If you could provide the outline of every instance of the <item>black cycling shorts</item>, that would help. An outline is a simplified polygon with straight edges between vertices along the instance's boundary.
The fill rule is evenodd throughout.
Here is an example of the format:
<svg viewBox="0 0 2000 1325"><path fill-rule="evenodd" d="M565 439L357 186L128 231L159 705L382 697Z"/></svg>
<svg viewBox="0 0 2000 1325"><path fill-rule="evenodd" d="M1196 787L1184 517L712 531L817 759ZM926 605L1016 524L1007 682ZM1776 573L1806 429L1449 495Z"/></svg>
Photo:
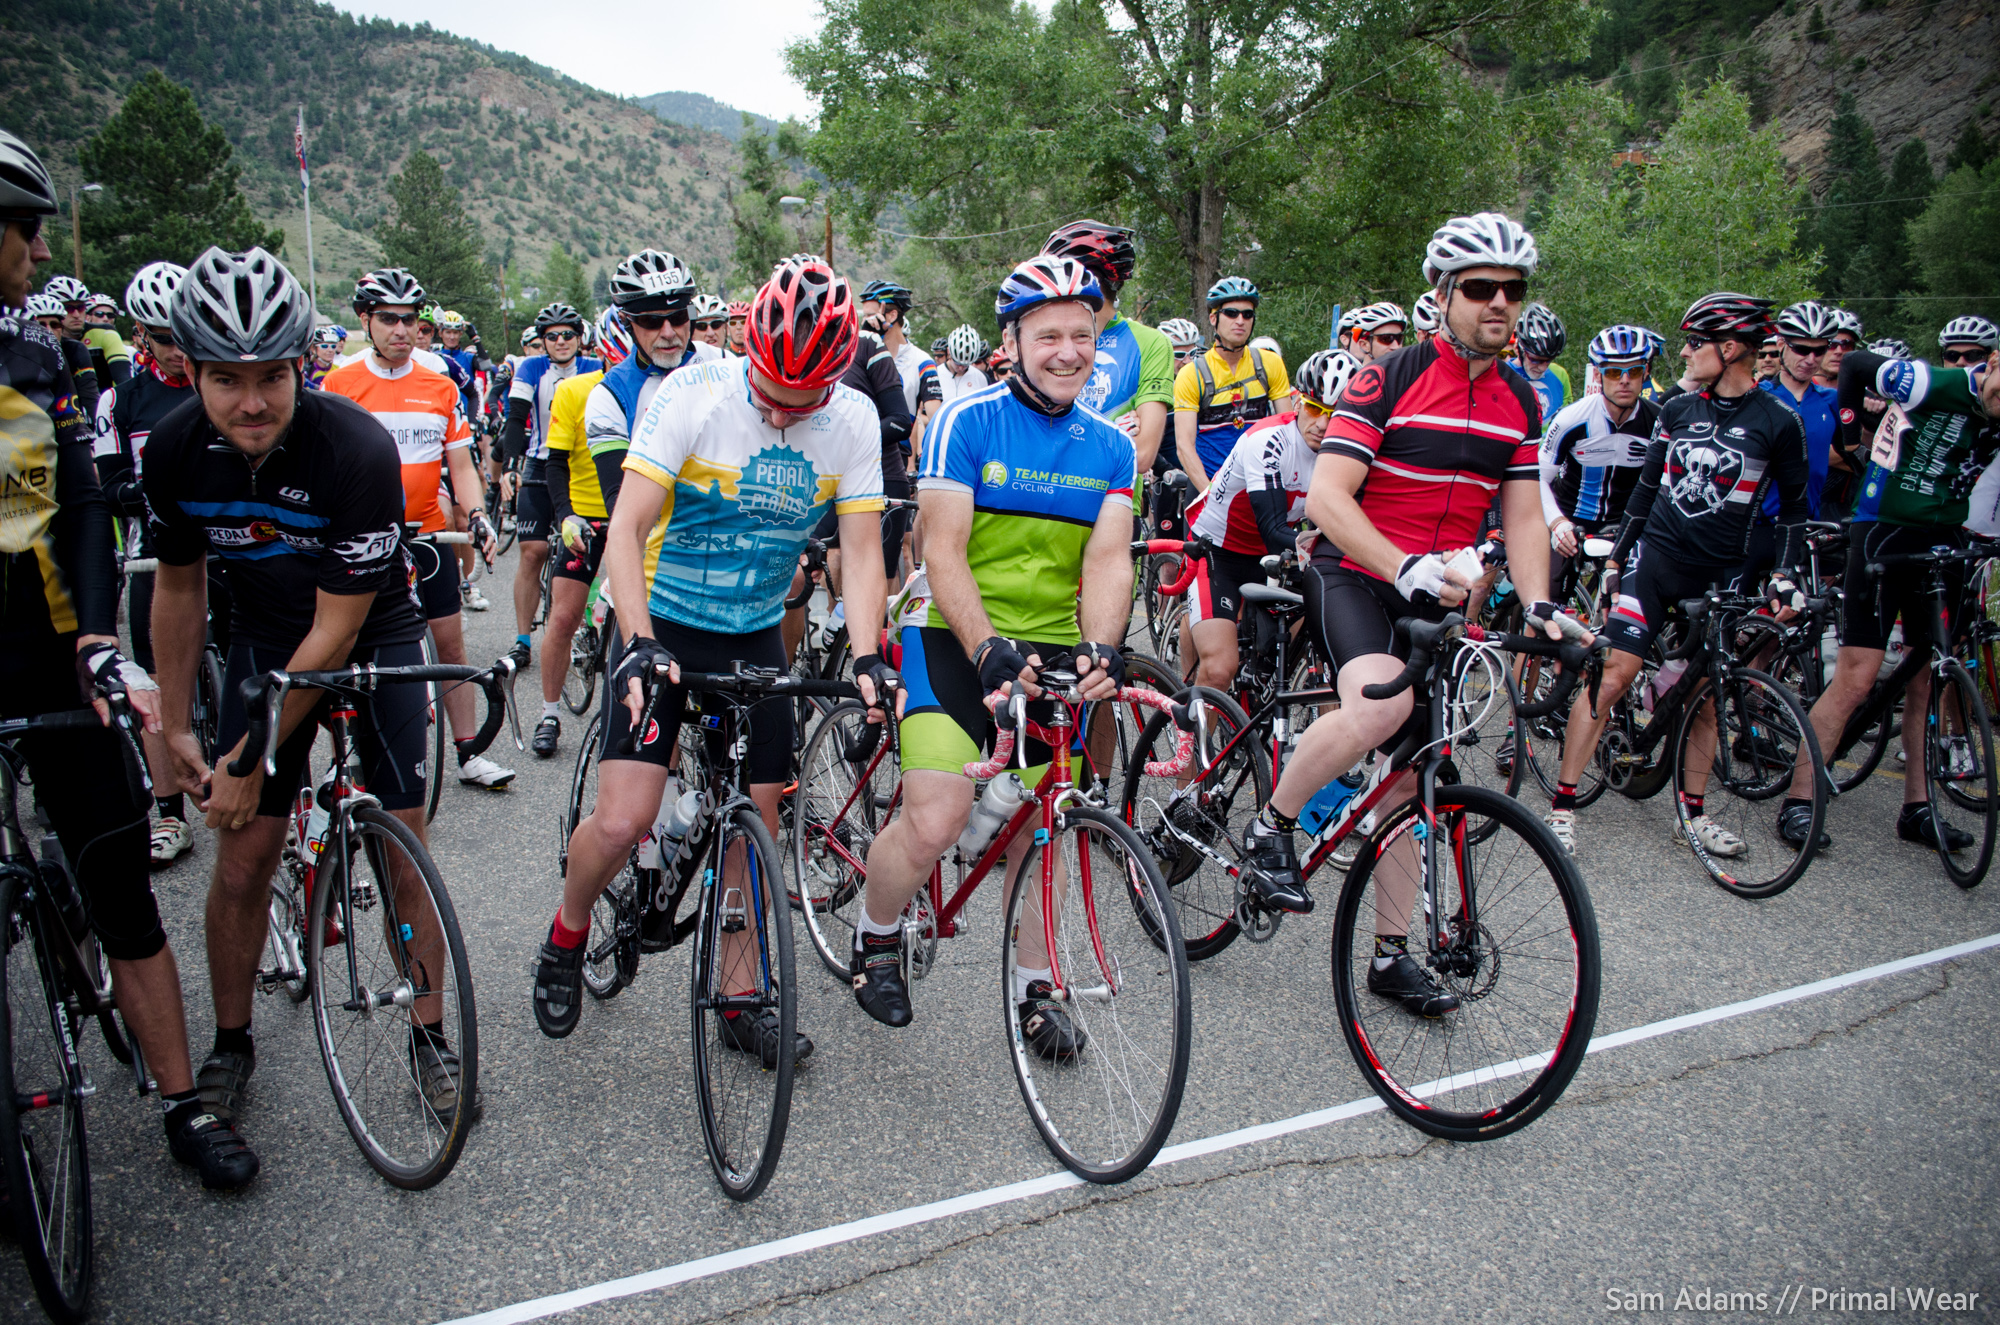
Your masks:
<svg viewBox="0 0 2000 1325"><path fill-rule="evenodd" d="M1367 655L1388 654L1407 662L1411 648L1407 634L1395 631L1396 623L1411 619L1437 622L1448 612L1433 600L1420 607L1403 598L1393 584L1339 565L1337 551L1328 556L1315 555L1304 570L1305 627L1336 674L1350 662ZM1377 748L1386 753L1392 753L1407 737L1428 727L1428 715L1423 706L1414 703L1408 721Z"/></svg>
<svg viewBox="0 0 2000 1325"><path fill-rule="evenodd" d="M419 539L410 544L413 586L420 614L426 621L458 616L462 609L460 586L460 565L454 550L430 541Z"/></svg>
<svg viewBox="0 0 2000 1325"><path fill-rule="evenodd" d="M149 877L149 803L132 793L122 738L106 728L87 728L21 738L16 747L28 762L34 797L46 810L84 896L89 918L106 956L123 961L142 961L160 952L167 944ZM64 635L40 645L9 642L0 661L0 718L17 718L84 707L75 667L75 635ZM17 811L26 816L26 794L17 790ZM32 819L23 827L35 833Z"/></svg>
<svg viewBox="0 0 2000 1325"><path fill-rule="evenodd" d="M544 478L544 461L528 460L522 470L516 504L516 524L518 540L522 542L548 542L553 535L554 515L552 500Z"/></svg>
<svg viewBox="0 0 2000 1325"><path fill-rule="evenodd" d="M1642 537L1633 547L1621 572L1618 599L1610 611L1604 631L1611 648L1643 658L1671 609L1682 600L1698 597L1727 580L1732 572L1727 568L1689 568L1675 564L1671 559L1645 556L1646 543Z"/></svg>
<svg viewBox="0 0 2000 1325"><path fill-rule="evenodd" d="M411 682L385 682L359 705L359 718L350 722L350 736L362 762L362 784L388 810L411 810L424 805L430 748L428 686ZM257 810L259 817L283 817L290 814L295 794L305 778L321 716L332 696L321 691L312 713L279 747L276 756L277 776L264 779ZM245 735L248 724L240 687L245 679L287 666L291 652L237 643L227 654L217 748L226 753ZM354 650L348 662L390 667L419 665L425 662L421 640ZM312 769L314 780L324 770Z"/></svg>
<svg viewBox="0 0 2000 1325"><path fill-rule="evenodd" d="M652 617L653 636L687 672L729 672L738 658L753 667L786 669L785 650L778 625L741 635L726 635L681 625ZM602 761L631 760L671 768L689 694L684 687L667 685L655 708L657 717L637 747L629 753L622 748L633 726L621 690L610 684L608 675L602 698L603 738L599 756ZM751 711L750 744L747 759L752 784L782 784L790 779L794 728L792 702L778 696L758 703ZM699 695L700 724L708 738L711 766L720 767L723 716L729 708L724 696L706 693Z"/></svg>
<svg viewBox="0 0 2000 1325"><path fill-rule="evenodd" d="M1840 634L1841 645L1883 651L1898 617L1903 621L1905 648L1923 643L1931 610L1928 566L1892 563L1880 577L1867 573L1867 564L1884 556L1927 552L1935 546L1965 547L1965 538L1961 530L1945 527L1912 527L1869 522L1853 524L1844 582L1844 620ZM1966 563L1945 566L1945 602L1953 625L1958 621L1966 591Z"/></svg>
<svg viewBox="0 0 2000 1325"><path fill-rule="evenodd" d="M1242 587L1247 583L1262 583L1267 577L1261 565L1261 558L1218 548L1196 562L1195 580L1188 590L1188 620L1191 625L1212 620L1241 621Z"/></svg>
<svg viewBox="0 0 2000 1325"><path fill-rule="evenodd" d="M945 627L910 626L901 631L902 656L900 669L908 698L900 730L900 751L903 770L920 769L963 775L963 766L991 753L997 733L976 669L955 634ZM1045 662L1073 655L1076 645L1015 641L1024 658L1041 657ZM1048 744L1030 739L1027 745L1028 786L1034 786L1040 769L1054 759ZM1030 701L1027 710L1029 720L1046 728L1055 722L1055 700ZM1088 729L1087 713L1077 724L1078 734Z"/></svg>
<svg viewBox="0 0 2000 1325"><path fill-rule="evenodd" d="M556 531L550 554L554 564L552 574L556 578L581 582L587 586L596 580L600 568L609 520L591 520L592 529L587 550L580 556L560 540L560 530Z"/></svg>

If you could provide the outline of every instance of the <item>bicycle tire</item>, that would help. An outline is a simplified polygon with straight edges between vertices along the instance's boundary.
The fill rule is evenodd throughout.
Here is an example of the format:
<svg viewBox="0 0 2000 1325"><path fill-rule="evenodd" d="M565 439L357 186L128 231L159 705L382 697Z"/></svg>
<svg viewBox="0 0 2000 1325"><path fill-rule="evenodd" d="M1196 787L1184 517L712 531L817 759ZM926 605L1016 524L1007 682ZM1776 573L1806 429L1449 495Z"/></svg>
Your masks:
<svg viewBox="0 0 2000 1325"><path fill-rule="evenodd" d="M1426 1020L1365 989L1376 946L1372 932L1357 952L1357 931L1362 915L1404 915L1412 935L1424 930L1424 894L1416 876L1397 883L1385 858L1416 874L1401 840L1414 844L1424 823L1421 802L1414 799L1385 814L1351 865L1337 906L1331 946L1332 977L1344 1040L1364 1078L1392 1112L1427 1135L1458 1141L1483 1141L1507 1135L1531 1123L1561 1096L1585 1056L1597 1013L1602 967L1593 904L1575 864L1536 815L1520 802L1487 789L1438 783L1434 819L1428 828L1440 865L1439 904L1455 931L1440 983L1460 1000L1457 1009ZM1525 965L1533 974L1524 982L1504 982L1510 965ZM1472 880L1475 922L1465 925L1467 878ZM1480 834L1473 819L1493 819L1494 830ZM1411 956L1422 963L1415 937L1410 939ZM1395 904L1394 893L1407 888L1408 901Z"/></svg>
<svg viewBox="0 0 2000 1325"><path fill-rule="evenodd" d="M1189 961L1207 960L1227 948L1241 932L1236 920L1237 888L1235 876L1182 835L1216 851L1227 861L1236 860L1242 831L1270 798L1273 781L1263 742L1254 731L1237 741L1226 759L1215 761L1215 755L1250 724L1233 699L1213 689L1196 689L1213 716L1209 728L1199 735L1198 767L1205 753L1210 763L1188 783L1186 796L1173 779L1150 776L1144 770L1148 759L1168 760L1180 734L1167 713L1151 712L1126 772L1119 802L1119 816L1149 850L1164 885L1174 899L1183 948Z"/></svg>
<svg viewBox="0 0 2000 1325"><path fill-rule="evenodd" d="M305 918L298 896L275 876L271 881L266 949L267 967L276 983L293 1003L303 1003L310 995L310 973L303 939ZM280 873L286 869L281 862Z"/></svg>
<svg viewBox="0 0 2000 1325"><path fill-rule="evenodd" d="M433 821L440 805L443 785L446 777L445 756L445 731L447 716L444 710L443 687L437 682L426 682L428 730L427 784L425 794L425 821L427 825ZM434 638L427 626L422 638L422 661L428 666L438 662Z"/></svg>
<svg viewBox="0 0 2000 1325"><path fill-rule="evenodd" d="M591 711L601 663L597 652L600 638L598 632L585 621L572 636L567 665L560 696L565 707L573 714L580 716Z"/></svg>
<svg viewBox="0 0 2000 1325"><path fill-rule="evenodd" d="M887 824L898 772L892 757L884 756L865 790L856 790L865 765L857 768L843 753L865 722L865 705L850 699L832 709L813 730L800 759L799 786L788 831L788 891L791 904L804 918L809 940L828 974L841 985L849 983L853 937L865 884L865 860L875 838Z"/></svg>
<svg viewBox="0 0 2000 1325"><path fill-rule="evenodd" d="M192 726L205 760L212 764L215 758L220 720L224 678L220 657L212 644L205 645L196 678L196 692L193 702L194 712Z"/></svg>
<svg viewBox="0 0 2000 1325"><path fill-rule="evenodd" d="M1994 854L1996 816L2000 816L2000 790L1997 786L1991 718L1969 672L1957 658L1946 658L1941 676L1934 671L1924 730L1925 771L1938 856L1948 877L1962 890L1970 890L1983 880ZM1952 829L1967 833L1977 844L1969 864L1958 860L1947 844ZM1948 747L1947 722L1962 727L1955 735L1964 741L1963 750ZM1985 794L1975 797L1965 790L1976 783ZM1969 767L1954 762L1954 755L1966 754Z"/></svg>
<svg viewBox="0 0 2000 1325"><path fill-rule="evenodd" d="M99 1013L96 1018L108 1052L120 1065L129 1067L133 1063L134 1043L123 1023L122 1015L114 1009ZM109 967L96 934L88 934L82 946L87 961L91 962L98 988L111 988L111 981Z"/></svg>
<svg viewBox="0 0 2000 1325"><path fill-rule="evenodd" d="M635 978L639 953L636 939L638 882L634 859L629 854L625 866L615 875L592 908L590 936L582 972L585 989L601 1002L617 996ZM602 713L592 715L580 742L558 843L559 877L565 877L569 843L581 821L594 809Z"/></svg>
<svg viewBox="0 0 2000 1325"><path fill-rule="evenodd" d="M452 905L435 864L413 831L393 816L371 805L354 809L348 842L329 841L317 878L309 944L313 1013L322 1062L343 1121L367 1162L391 1184L410 1191L433 1187L451 1172L462 1152L478 1098L478 1035L470 966ZM459 1084L444 1107L423 1097L413 1064L418 1019L433 1010L460 1062ZM420 913L411 907L428 907L441 947L435 976L411 947ZM400 856L420 891L399 901L389 883L391 850ZM354 1000L356 982L370 992L372 1005L365 1014L342 1006ZM381 944L384 960L362 961L360 947ZM338 958L328 967L329 934L339 934ZM423 1005L432 995L440 1001L435 1009ZM411 980L412 964L424 986ZM448 976L449 986L432 983Z"/></svg>
<svg viewBox="0 0 2000 1325"><path fill-rule="evenodd" d="M94 1269L91 1189L82 1092L84 1076L76 1057L61 975L44 941L35 901L19 873L0 877L0 1015L0 1099L10 1106L0 1108L0 1164L14 1217L12 1230L36 1293L51 1319L74 1323L85 1318ZM14 1100L43 1097L55 1102L36 1108L11 1107Z"/></svg>
<svg viewBox="0 0 2000 1325"><path fill-rule="evenodd" d="M1159 591L1161 585L1172 583L1179 578L1183 563L1181 554L1165 553L1146 557L1142 578L1148 636L1153 654L1163 657L1166 652L1170 629L1174 638L1174 652L1178 653L1178 614L1172 610L1178 603L1178 598L1162 595Z"/></svg>
<svg viewBox="0 0 2000 1325"><path fill-rule="evenodd" d="M1184 1091L1191 1041L1189 968L1172 899L1137 832L1105 810L1072 805L1058 823L1055 840L1073 843L1062 855L1067 892L1083 902L1059 927L1055 957L1066 983L1064 1008L1087 1040L1067 1061L1045 1060L1028 1045L1026 1031L1039 1012L1024 1020L1014 992L1019 963L1018 936L1041 931L1025 907L1030 894L1041 902L1043 842L1029 846L1010 891L1002 937L1001 992L1010 1058L1029 1117L1052 1155L1088 1183L1123 1183L1150 1165L1174 1124ZM1099 888L1124 892L1123 903L1099 894Z"/></svg>
<svg viewBox="0 0 2000 1325"><path fill-rule="evenodd" d="M714 826L724 833L721 878L704 884L690 986L690 1020L698 1110L706 1149L716 1180L731 1199L748 1202L762 1192L776 1172L788 1127L795 1068L797 1001L789 907L780 903L784 887L777 849L760 815L741 805ZM718 959L731 868L728 860L738 841L744 843L747 893L743 898L744 915L757 917L752 993L742 996L722 995L717 981L728 982ZM740 997L750 1000L738 1015L751 1015L750 1006L776 1010L778 1026L772 1053L752 1057L721 1043L718 1001Z"/></svg>
<svg viewBox="0 0 2000 1325"><path fill-rule="evenodd" d="M1719 678L1711 678L1683 709L1674 738L1672 763L1678 833L1716 885L1747 900L1779 895L1803 877L1816 855L1827 806L1825 771L1816 736L1804 706L1791 691L1757 668L1732 667ZM1715 739L1701 812L1743 843L1737 855L1719 855L1702 846L1691 826L1693 819L1685 799L1689 754L1696 740L1700 715L1713 699ZM1795 850L1776 837L1774 800L1788 789L1802 748L1808 752L1813 775L1812 816L1801 847Z"/></svg>

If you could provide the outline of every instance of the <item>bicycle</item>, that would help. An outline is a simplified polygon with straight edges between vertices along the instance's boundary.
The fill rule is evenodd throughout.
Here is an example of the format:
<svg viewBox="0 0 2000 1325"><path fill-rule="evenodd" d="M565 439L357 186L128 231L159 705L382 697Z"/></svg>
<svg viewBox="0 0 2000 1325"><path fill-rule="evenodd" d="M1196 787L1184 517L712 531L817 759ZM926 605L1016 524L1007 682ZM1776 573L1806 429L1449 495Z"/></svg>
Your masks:
<svg viewBox="0 0 2000 1325"><path fill-rule="evenodd" d="M511 659L487 668L434 664L265 673L242 683L249 724L242 755L229 764L230 775L242 778L259 762L273 778L285 697L295 688L326 690L334 699L320 719L331 737L330 781L314 794L328 817L322 844L303 843L313 859L311 897L295 899L307 946L301 970L309 989L320 1055L341 1117L367 1162L391 1184L415 1191L435 1186L454 1168L477 1112L478 1050L475 997L466 949L442 876L419 837L355 780L349 724L359 717L359 702L384 684L477 681L488 696L488 712L482 732L489 742L503 712L521 741L511 690ZM328 948L343 950L346 960L328 971ZM451 1080L452 1046L456 1046L457 1080Z"/></svg>
<svg viewBox="0 0 2000 1325"><path fill-rule="evenodd" d="M1575 864L1536 815L1502 792L1457 782L1455 711L1446 683L1456 667L1452 655L1468 642L1561 661L1562 673L1542 699L1516 707L1527 718L1552 709L1568 697L1588 656L1586 649L1531 636L1494 637L1454 612L1435 622L1409 621L1398 627L1412 645L1408 663L1396 679L1362 688L1363 697L1379 701L1421 686L1423 718L1309 829L1302 873L1310 879L1356 833L1362 838L1337 900L1331 950L1333 979L1344 1041L1370 1087L1396 1115L1430 1135L1461 1141L1492 1139L1525 1126L1561 1096L1585 1054L1598 1005L1601 965L1593 906ZM1203 816L1208 767L1186 787L1126 788L1145 841L1200 856L1237 884L1238 923L1245 931L1276 926L1254 899L1237 832L1186 827ZM1363 924L1376 933L1405 934L1409 954L1457 1004L1437 1018L1417 1018L1394 1002L1368 995L1365 985L1376 953ZM1281 692L1266 707L1326 702L1333 691ZM1248 739L1261 714L1223 743L1222 753Z"/></svg>
<svg viewBox="0 0 2000 1325"><path fill-rule="evenodd" d="M502 555L514 545L518 536L518 490L503 496L502 489L507 486L503 479L485 483L485 508L488 519L498 538L496 556ZM517 472L510 463L505 472ZM498 444L497 429L493 435L496 448Z"/></svg>
<svg viewBox="0 0 2000 1325"><path fill-rule="evenodd" d="M80 1059L78 1035L85 1019L95 1019L114 1058L131 1069L141 1097L155 1090L137 1043L122 1027L108 965L94 935L69 860L38 809L41 844L36 853L18 817L17 792L26 769L10 742L25 736L100 727L96 712L84 710L0 721L0 1001L0 1162L17 1242L39 1299L52 1319L66 1323L84 1319L94 1268L91 1190L83 1102L97 1091ZM123 698L113 700L114 723L124 741L136 801L152 792Z"/></svg>
<svg viewBox="0 0 2000 1325"><path fill-rule="evenodd" d="M568 664L561 691L561 700L570 712L580 716L590 711L598 680L613 663L617 639L615 614L611 604L608 584L600 578L592 587L586 605L586 617L570 639ZM551 548L549 562L560 556L566 559L564 570L580 570L586 563L584 557L572 553L557 537ZM588 521L591 538L602 539L608 529L608 519ZM553 570L548 581L552 587Z"/></svg>
<svg viewBox="0 0 2000 1325"><path fill-rule="evenodd" d="M217 752L215 748L220 719L220 709L224 672L224 661L211 628L205 635L202 657L196 671L190 699L190 727L200 745L204 760L212 762ZM121 576L157 573L157 558L135 558L125 559L121 564Z"/></svg>
<svg viewBox="0 0 2000 1325"><path fill-rule="evenodd" d="M765 698L810 695L850 697L858 693L852 683L806 679L739 663L732 673L681 673L690 704L675 758L685 777L668 781L660 819L692 800L693 811L682 839L663 842L660 827L634 850L593 908L590 945L584 960L584 985L598 1000L613 998L636 977L640 955L673 947L698 934L691 961L690 1022L699 1119L711 1168L726 1196L748 1202L763 1191L776 1172L788 1128L795 1069L797 1014L793 938L777 848L750 793L747 742L750 709ZM599 711L581 743L560 840L558 863L566 878L569 839L595 805L602 715ZM776 1011L777 1033L757 1054L724 1045L718 1023L729 1012L758 1021ZM643 710L635 734L654 721L666 673L660 666L645 680ZM725 699L723 713L699 716L692 697L706 692ZM747 933L750 957L745 975L743 956L725 950L725 935ZM681 918L678 908L699 879L696 913Z"/></svg>
<svg viewBox="0 0 2000 1325"><path fill-rule="evenodd" d="M1049 726L1027 719L1024 692L1016 686L991 757L965 766L965 775L979 781L1008 775L1010 760L1025 768L1026 738L1043 742L1055 753L1043 775L976 860L954 853L957 887L946 896L942 858L904 911L903 974L914 983L935 968L937 942L966 932L965 905L1022 831L1036 828L1007 893L1001 923L1001 990L1009 1055L1028 1114L1047 1148L1070 1171L1092 1183L1124 1182L1150 1165L1174 1123L1184 1088L1192 1035L1188 965L1172 900L1139 836L1073 782L1072 741L1077 727L1078 675L1057 658L1039 670L1038 682L1056 702ZM869 847L902 803L897 722L863 728L859 707L835 709L808 742L791 840L792 874L810 938L829 974L845 987ZM1065 1003L1084 1043L1072 1057L1044 1062L1029 1046L1014 992L1022 926L1045 941L1054 998ZM1171 709L1170 699L1142 687L1125 687L1119 703ZM1176 751L1183 765L1192 757L1193 736L1184 733Z"/></svg>

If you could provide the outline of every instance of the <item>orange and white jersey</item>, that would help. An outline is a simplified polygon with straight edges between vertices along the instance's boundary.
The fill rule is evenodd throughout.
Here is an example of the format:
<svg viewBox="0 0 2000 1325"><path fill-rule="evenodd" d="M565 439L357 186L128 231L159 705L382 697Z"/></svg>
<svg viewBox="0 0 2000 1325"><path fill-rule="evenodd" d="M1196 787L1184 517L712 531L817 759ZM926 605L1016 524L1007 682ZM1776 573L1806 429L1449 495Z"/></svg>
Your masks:
<svg viewBox="0 0 2000 1325"><path fill-rule="evenodd" d="M413 359L395 372L383 367L373 353L365 353L329 371L322 388L349 397L371 413L397 442L406 501L405 519L427 534L448 528L440 497L445 451L470 447L471 435L457 389L448 378L421 365Z"/></svg>

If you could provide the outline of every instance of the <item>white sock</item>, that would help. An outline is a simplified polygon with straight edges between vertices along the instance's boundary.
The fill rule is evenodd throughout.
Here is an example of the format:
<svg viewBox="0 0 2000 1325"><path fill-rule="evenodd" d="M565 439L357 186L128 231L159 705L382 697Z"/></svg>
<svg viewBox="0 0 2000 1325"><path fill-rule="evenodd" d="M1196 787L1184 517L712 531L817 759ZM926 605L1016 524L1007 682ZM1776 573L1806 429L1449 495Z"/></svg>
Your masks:
<svg viewBox="0 0 2000 1325"><path fill-rule="evenodd" d="M1026 1000L1028 985L1034 981L1052 982L1052 968L1044 968L1038 969L1017 965L1014 977L1014 993L1017 1001Z"/></svg>
<svg viewBox="0 0 2000 1325"><path fill-rule="evenodd" d="M543 717L560 717L559 701L544 701Z"/></svg>
<svg viewBox="0 0 2000 1325"><path fill-rule="evenodd" d="M860 933L877 936L899 935L901 931L901 919L900 915L885 923L877 923L868 915L864 906L859 924Z"/></svg>

